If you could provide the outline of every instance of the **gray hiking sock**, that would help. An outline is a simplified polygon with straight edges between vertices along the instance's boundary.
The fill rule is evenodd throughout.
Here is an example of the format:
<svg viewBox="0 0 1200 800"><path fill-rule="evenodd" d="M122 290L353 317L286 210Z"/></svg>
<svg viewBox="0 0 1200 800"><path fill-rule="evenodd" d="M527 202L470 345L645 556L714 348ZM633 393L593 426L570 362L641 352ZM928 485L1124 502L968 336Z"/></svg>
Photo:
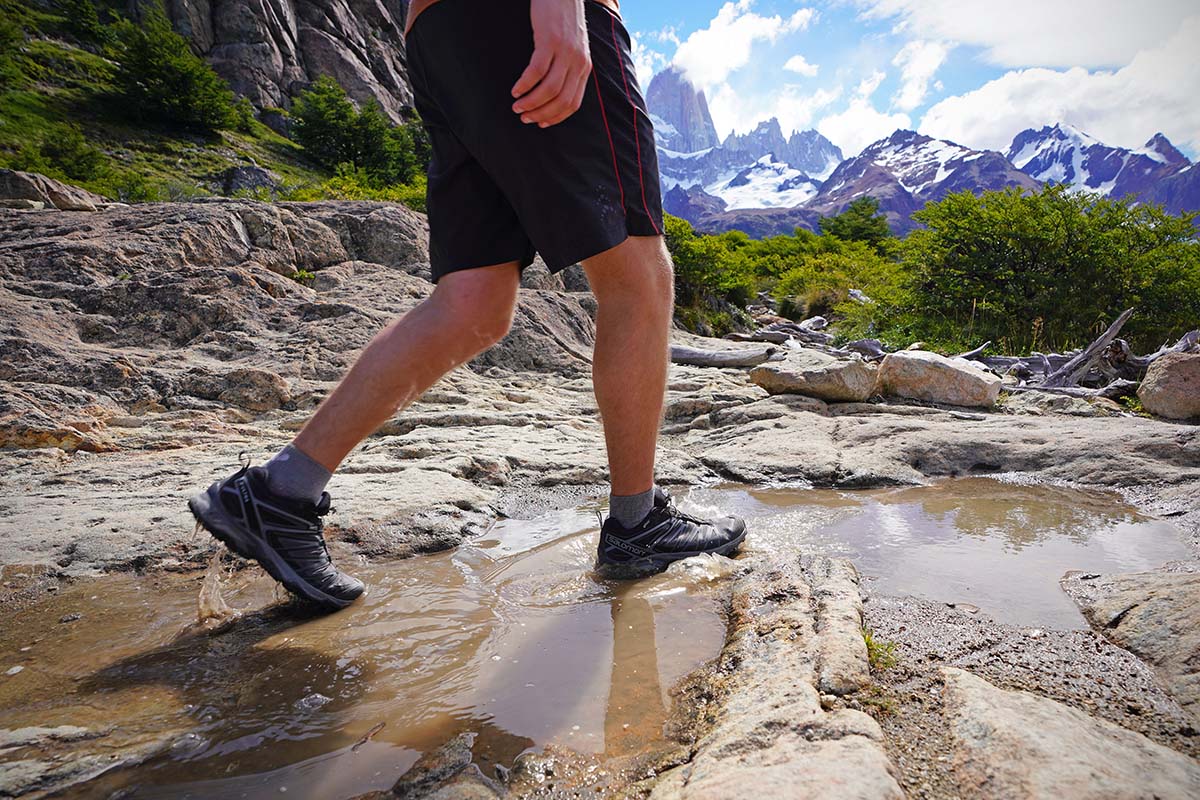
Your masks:
<svg viewBox="0 0 1200 800"><path fill-rule="evenodd" d="M645 492L633 495L610 495L610 516L615 519L621 526L627 530L634 527L645 519L653 507L655 493L653 486Z"/></svg>
<svg viewBox="0 0 1200 800"><path fill-rule="evenodd" d="M270 491L288 498L318 502L332 475L329 470L306 454L289 444L264 465L267 472L267 481Z"/></svg>

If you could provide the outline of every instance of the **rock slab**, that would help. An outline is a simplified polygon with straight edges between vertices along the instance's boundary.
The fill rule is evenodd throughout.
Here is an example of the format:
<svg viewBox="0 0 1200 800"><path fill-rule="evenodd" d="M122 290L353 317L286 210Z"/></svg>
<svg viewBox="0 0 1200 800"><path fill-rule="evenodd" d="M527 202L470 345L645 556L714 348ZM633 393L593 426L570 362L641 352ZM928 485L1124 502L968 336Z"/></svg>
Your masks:
<svg viewBox="0 0 1200 800"><path fill-rule="evenodd" d="M1001 800L1027 800L1031 798L1059 798L1076 800L1186 800L1200 796L1200 763L1129 730L1054 701L1025 692L1003 690L964 670L947 667L942 670L945 686L943 710L955 744L954 769L963 796Z"/></svg>
<svg viewBox="0 0 1200 800"><path fill-rule="evenodd" d="M1200 615L1200 573L1141 572L1109 576L1076 575L1063 580L1063 587L1076 601L1085 617L1100 633L1150 664L1183 707L1190 712L1200 725Z"/></svg>
<svg viewBox="0 0 1200 800"><path fill-rule="evenodd" d="M819 598L805 576L806 572L827 583L843 583L857 577L848 563L836 559L802 566L790 559L777 564L762 563L733 587L732 634L721 656L714 688L724 699L714 726L699 741L691 761L663 774L650 795L651 800L717 800L746 796L749 786L757 796L775 798L827 798L831 800L899 800L904 797L883 747L883 732L873 718L856 710L823 711L817 689L819 664L827 651L821 644L827 633L818 631L822 612L814 613L814 604L825 602L825 617L854 616L854 608L836 609L846 599L844 591L830 591Z"/></svg>
<svg viewBox="0 0 1200 800"><path fill-rule="evenodd" d="M932 352L920 350L908 350L888 354L881 363L876 391L882 394L960 406L989 407L995 405L1002 383L1001 378L974 366L965 360L948 358Z"/></svg>
<svg viewBox="0 0 1200 800"><path fill-rule="evenodd" d="M1156 415L1172 419L1200 419L1200 353L1168 353L1155 360L1151 365L1136 394L1147 410Z"/></svg>
<svg viewBox="0 0 1200 800"><path fill-rule="evenodd" d="M0 169L0 199L27 202L30 210L49 207L69 211L94 211L108 202L106 198L80 188L37 174L8 169Z"/></svg>
<svg viewBox="0 0 1200 800"><path fill-rule="evenodd" d="M790 351L783 361L771 362L755 367L751 372L751 379L772 394L799 394L834 402L861 402L869 398L873 392L877 375L877 367L857 357L849 359L840 359L816 350L800 348Z"/></svg>

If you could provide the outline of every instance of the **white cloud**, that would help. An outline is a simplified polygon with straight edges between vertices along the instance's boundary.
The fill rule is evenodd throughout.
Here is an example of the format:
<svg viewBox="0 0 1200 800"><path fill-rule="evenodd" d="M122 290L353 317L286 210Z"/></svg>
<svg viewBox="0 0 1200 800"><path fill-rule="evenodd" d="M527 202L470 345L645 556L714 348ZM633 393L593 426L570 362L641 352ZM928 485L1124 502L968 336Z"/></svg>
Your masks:
<svg viewBox="0 0 1200 800"><path fill-rule="evenodd" d="M1115 71L1091 71L1078 67L1063 71L1038 68L1012 71L972 91L940 101L926 112L919 129L929 135L952 139L969 146L1006 150L1017 131L1062 121L1075 125L1109 144L1136 148L1160 130L1180 145L1200 150L1200 104L1195 100L1200 81L1200 59L1195 58L1195 46L1200 40L1200 14L1178 26L1175 33L1157 46L1137 54L1127 66Z"/></svg>
<svg viewBox="0 0 1200 800"><path fill-rule="evenodd" d="M818 73L819 68L818 65L810 64L803 55L797 54L788 59L783 68L788 71L794 72L807 77L815 77Z"/></svg>
<svg viewBox="0 0 1200 800"><path fill-rule="evenodd" d="M911 111L923 103L928 93L930 81L944 62L949 51L948 47L940 42L914 40L907 43L897 54L893 61L893 65L901 68L902 85L893 99L893 106L903 111Z"/></svg>
<svg viewBox="0 0 1200 800"><path fill-rule="evenodd" d="M707 98L714 125L722 139L731 133L745 133L755 128L759 122L775 117L779 120L781 129L786 137L792 132L811 128L816 114L829 106L839 98L842 92L840 86L830 90L805 91L795 85L787 84L775 91L761 95L749 96L735 90L727 84L720 84Z"/></svg>
<svg viewBox="0 0 1200 800"><path fill-rule="evenodd" d="M846 109L842 112L824 117L817 125L817 130L841 148L847 157L855 155L868 145L891 134L898 129L908 129L911 125L911 118L905 113L890 114L884 113L875 108L871 99L886 76L882 71L876 70L859 84Z"/></svg>
<svg viewBox="0 0 1200 800"><path fill-rule="evenodd" d="M988 61L1006 67L1040 66L1051 67L1116 67L1126 64L1140 51L1170 36L1196 9L1195 0L1151 0L1142 3L1125 0L971 0L852 0L869 19L896 19L898 29L916 35L983 47Z"/></svg>
<svg viewBox="0 0 1200 800"><path fill-rule="evenodd" d="M691 34L677 49L673 63L685 71L693 83L706 89L719 85L734 71L748 63L754 45L761 41L773 42L784 34L804 29L815 19L816 13L813 9L801 8L786 19L778 15L764 16L755 13L751 10L754 0L734 0L723 5L707 27Z"/></svg>

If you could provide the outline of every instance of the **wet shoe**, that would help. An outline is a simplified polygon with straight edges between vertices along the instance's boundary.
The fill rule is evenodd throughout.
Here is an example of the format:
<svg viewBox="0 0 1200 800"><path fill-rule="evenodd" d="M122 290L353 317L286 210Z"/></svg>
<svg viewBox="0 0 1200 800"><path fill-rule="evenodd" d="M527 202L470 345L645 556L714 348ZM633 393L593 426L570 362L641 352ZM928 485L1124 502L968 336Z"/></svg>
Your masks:
<svg viewBox="0 0 1200 800"><path fill-rule="evenodd" d="M603 522L598 549L598 560L601 565L664 567L676 560L703 554L730 555L737 551L746 535L745 522L738 517L728 516L713 520L705 520L681 512L664 490L656 487L653 507L645 519L632 529L626 529L611 516Z"/></svg>
<svg viewBox="0 0 1200 800"><path fill-rule="evenodd" d="M329 512L330 500L328 493L323 493L320 502L315 504L278 496L269 491L265 468L247 466L228 478L213 484L205 491L192 497L188 502L189 508L199 524L238 555L255 560L273 577L295 595L332 609L344 608L362 594L365 588L362 582L337 570L333 565L324 539L322 517Z"/></svg>

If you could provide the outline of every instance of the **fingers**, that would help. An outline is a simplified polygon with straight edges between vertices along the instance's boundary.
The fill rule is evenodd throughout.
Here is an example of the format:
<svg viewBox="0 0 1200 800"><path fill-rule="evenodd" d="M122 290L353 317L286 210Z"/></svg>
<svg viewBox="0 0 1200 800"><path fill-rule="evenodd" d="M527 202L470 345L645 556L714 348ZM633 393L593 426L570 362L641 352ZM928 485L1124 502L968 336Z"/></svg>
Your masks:
<svg viewBox="0 0 1200 800"><path fill-rule="evenodd" d="M568 67L564 59L554 59L548 72L532 91L518 99L513 105L513 111L521 115L523 121L530 122L542 121L541 109L559 96L568 78Z"/></svg>
<svg viewBox="0 0 1200 800"><path fill-rule="evenodd" d="M546 75L550 68L554 52L547 48L536 48L532 56L531 61L511 90L513 97L519 98L535 87Z"/></svg>
<svg viewBox="0 0 1200 800"><path fill-rule="evenodd" d="M547 127L561 122L568 118L581 106L587 84L587 75L585 74L575 81L575 87L568 92L565 87L557 100L537 110L539 114L544 111L546 116L537 123L542 127Z"/></svg>
<svg viewBox="0 0 1200 800"><path fill-rule="evenodd" d="M532 91L513 104L513 111L520 114L523 122L544 127L562 122L577 110L582 103L591 69L590 57L586 54L568 53L558 53L552 59L550 69Z"/></svg>

